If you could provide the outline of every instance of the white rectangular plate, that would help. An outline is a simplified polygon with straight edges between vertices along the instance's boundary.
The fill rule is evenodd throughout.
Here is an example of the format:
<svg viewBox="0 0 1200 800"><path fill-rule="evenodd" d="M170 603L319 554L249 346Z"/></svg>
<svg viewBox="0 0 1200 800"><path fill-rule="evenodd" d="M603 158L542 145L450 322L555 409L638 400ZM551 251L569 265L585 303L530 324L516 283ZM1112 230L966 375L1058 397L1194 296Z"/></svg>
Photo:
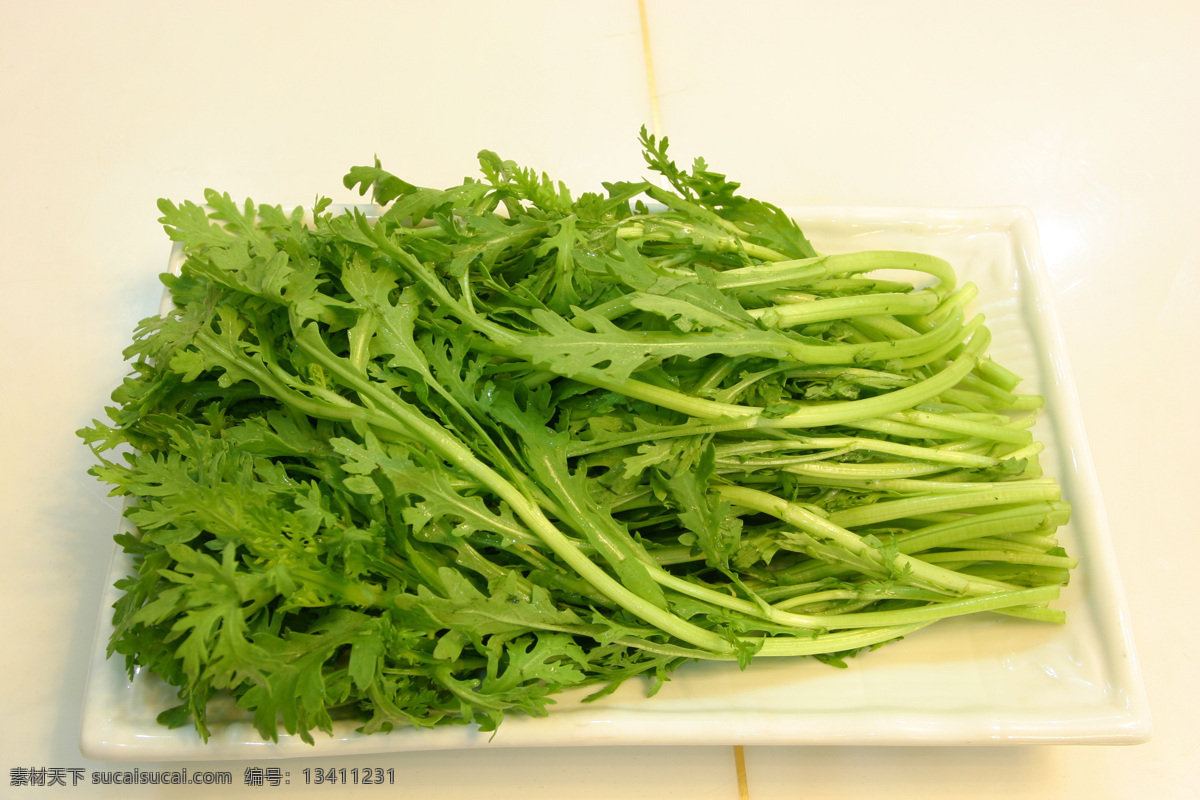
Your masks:
<svg viewBox="0 0 1200 800"><path fill-rule="evenodd" d="M820 253L890 248L931 253L951 261L963 282L972 280L979 288L978 310L985 314L993 334L992 357L1026 378L1022 391L1042 393L1048 402L1034 433L1047 446L1042 460L1047 473L1058 477L1073 508L1072 522L1061 531L1063 545L1082 562L1058 605L1069 613L1065 627L989 615L945 621L834 669L811 659L762 659L743 672L728 663L685 664L655 697L646 698L643 684L633 681L598 702L580 703L587 691L564 694L547 718L508 717L494 736L465 726L364 736L345 725L331 738L317 732L315 746L289 736L267 744L245 720L217 721L207 745L189 728L169 730L154 721L158 712L176 703L172 690L146 673L128 681L121 659L105 660L105 646L111 632L110 609L118 594L110 585L130 569L130 560L118 550L113 557L92 657L81 736L83 755L98 760L193 760L316 756L482 747L612 745L906 744L953 745L1055 743L1088 744L1138 743L1150 737L1150 720L1105 517L1031 214L1022 209L944 210L800 208L789 209Z"/></svg>

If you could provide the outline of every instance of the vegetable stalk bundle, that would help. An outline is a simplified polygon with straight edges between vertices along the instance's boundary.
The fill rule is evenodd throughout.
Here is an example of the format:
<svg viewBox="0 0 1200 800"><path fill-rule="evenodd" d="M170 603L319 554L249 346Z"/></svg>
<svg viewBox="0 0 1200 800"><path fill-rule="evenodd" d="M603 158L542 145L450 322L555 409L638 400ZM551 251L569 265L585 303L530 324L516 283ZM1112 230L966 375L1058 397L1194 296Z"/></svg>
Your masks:
<svg viewBox="0 0 1200 800"><path fill-rule="evenodd" d="M1076 563L1054 538L1070 514L1057 482L1041 473L1031 427L1041 398L1014 392L1019 378L988 358L989 328L967 310L976 292L941 258L901 251L820 255L781 209L748 197L699 159L685 172L667 157L667 142L641 132L645 159L664 182L617 182L575 200L563 185L483 151L482 177L442 191L413 186L376 165L351 169L345 186L372 192L380 213L336 212L325 198L308 211L252 204L209 191L204 206L161 201L162 223L186 254L179 275L163 275L174 307L141 323L126 354L134 370L114 394L108 420L79 432L101 458L93 473L132 500L127 513L139 532L116 537L137 568L121 582L109 651L179 687L180 704L159 718L209 735L207 708L216 694L232 695L266 738L331 731L337 719L357 719L366 733L458 723L493 731L508 711L544 715L556 692L590 685L600 697L632 677L648 677L650 693L687 661L811 655L833 664L946 618L989 611L1059 624L1064 614L1051 606Z"/></svg>

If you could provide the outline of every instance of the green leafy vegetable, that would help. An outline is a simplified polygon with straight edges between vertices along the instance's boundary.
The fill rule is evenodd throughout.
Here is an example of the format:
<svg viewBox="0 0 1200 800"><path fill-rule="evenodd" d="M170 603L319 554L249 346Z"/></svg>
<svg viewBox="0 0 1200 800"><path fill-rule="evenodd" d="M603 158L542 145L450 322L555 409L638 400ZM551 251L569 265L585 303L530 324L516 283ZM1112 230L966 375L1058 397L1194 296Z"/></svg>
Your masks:
<svg viewBox="0 0 1200 800"><path fill-rule="evenodd" d="M655 689L683 662L812 655L833 664L945 618L986 611L1061 623L1053 602L1075 564L1054 537L1070 513L1056 482L1042 475L1029 425L1041 398L1012 394L1018 378L987 359L988 327L965 312L975 287L958 285L952 266L932 256L892 251L820 255L781 209L748 197L700 160L687 172L668 159L667 143L642 132L646 161L666 182L618 182L574 200L565 187L485 151L479 155L483 178L444 190L419 188L375 166L352 168L345 185L372 192L381 212L333 211L328 200L293 213L208 192L204 204L160 202L163 225L186 253L180 274L163 276L175 307L141 323L127 351L133 372L114 393L108 421L79 432L101 459L92 472L132 501L127 514L139 533L117 537L137 568L121 582L109 651L177 686L181 704L159 717L166 725L191 723L207 738L209 702L220 692L234 696L266 739L331 730L336 719L356 719L367 732L458 723L494 730L508 713L545 714L556 692L591 685L597 697L640 675ZM914 273L911 283L870 277L884 268Z"/></svg>

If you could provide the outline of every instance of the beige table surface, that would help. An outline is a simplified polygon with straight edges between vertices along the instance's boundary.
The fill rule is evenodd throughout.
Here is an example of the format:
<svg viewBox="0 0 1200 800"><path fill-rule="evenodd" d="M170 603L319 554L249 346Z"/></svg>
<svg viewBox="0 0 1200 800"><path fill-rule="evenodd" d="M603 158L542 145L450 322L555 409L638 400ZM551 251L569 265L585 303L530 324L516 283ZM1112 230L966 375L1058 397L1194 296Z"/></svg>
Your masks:
<svg viewBox="0 0 1200 800"><path fill-rule="evenodd" d="M637 0L592 3L74 2L0 3L0 546L0 796L174 797L163 787L18 787L11 776L19 769L107 770L77 748L83 685L118 508L85 473L92 459L72 433L98 413L124 370L120 355L135 321L156 309L167 243L156 221L156 198L199 198L205 186L286 205L309 202L317 192L350 203L340 175L375 155L414 182L443 186L474 171L474 154L485 146L586 190L609 178L642 174L635 131L645 123L670 135L682 158L701 154L756 195L780 204L928 207L1027 206L1037 219L1125 585L1154 718L1154 739L1133 747L746 747L744 788L739 789L732 747L574 748L417 753L289 764L394 768L395 787L245 786L234 764L235 786L180 791L195 797L383 796L421 798L889 798L1187 798L1200 796L1195 586L1200 554L1197 519L1200 308L1200 6L1187 2L645 2L652 70L648 72Z"/></svg>

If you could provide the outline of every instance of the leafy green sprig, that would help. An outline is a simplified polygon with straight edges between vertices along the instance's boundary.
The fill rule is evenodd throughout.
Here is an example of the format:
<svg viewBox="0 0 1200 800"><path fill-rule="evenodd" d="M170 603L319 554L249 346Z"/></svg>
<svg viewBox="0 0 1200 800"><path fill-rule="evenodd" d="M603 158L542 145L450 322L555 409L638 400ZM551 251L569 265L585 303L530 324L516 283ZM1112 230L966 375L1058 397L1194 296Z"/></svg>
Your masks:
<svg viewBox="0 0 1200 800"><path fill-rule="evenodd" d="M204 205L161 201L162 223L186 254L179 275L163 276L174 304L167 314L141 322L126 355L133 367L102 422L80 432L100 459L93 473L131 501L128 513L138 532L117 537L135 562L116 607L109 651L177 686L181 703L160 718L210 734L209 710L217 696L231 696L267 739L332 731L338 719L354 720L366 732L458 723L493 731L508 713L545 714L558 692L588 686L598 697L641 675L654 692L685 661L812 655L832 663L950 617L987 611L1061 623L1051 604L1076 565L1055 536L1070 514L1057 483L1043 475L1029 427L1041 398L1013 393L1019 378L988 358L989 329L967 308L975 293L943 259L908 252L819 254L782 210L752 198L700 160L684 171L668 157L667 142L642 132L646 162L666 183L617 182L575 199L564 186L484 150L481 177L444 190L417 187L375 165L351 169L345 186L372 192L380 213L334 210L328 200L291 212L207 192ZM880 269L909 271L913 282L872 277Z"/></svg>

